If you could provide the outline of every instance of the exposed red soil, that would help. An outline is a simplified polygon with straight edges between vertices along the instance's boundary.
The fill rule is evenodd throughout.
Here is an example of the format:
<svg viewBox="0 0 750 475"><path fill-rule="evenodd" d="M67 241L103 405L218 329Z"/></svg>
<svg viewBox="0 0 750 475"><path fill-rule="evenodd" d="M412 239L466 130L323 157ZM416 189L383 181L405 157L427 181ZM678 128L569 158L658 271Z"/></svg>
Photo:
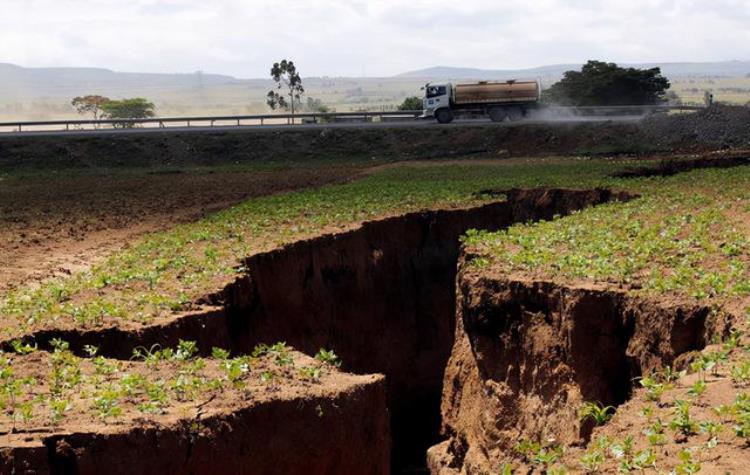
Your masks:
<svg viewBox="0 0 750 475"><path fill-rule="evenodd" d="M173 403L164 414L143 416L129 405L125 405L123 415L117 419L101 420L89 409L90 399L72 400L72 408L59 428L55 427L41 415L29 424L18 422L13 433L6 424L0 446L0 472L5 473L150 474L173 473L339 473L388 474L390 448L384 377L376 375L363 376L347 375L328 367L317 383L302 379L292 370L270 383L262 383L255 374L242 389L228 388L203 394L197 400ZM41 352L25 356L16 355L13 367L19 377L32 376L43 382L47 377L49 357ZM176 369L165 363L157 368L141 362L118 362L120 371L155 381L157 377L172 378ZM206 377L220 377L216 362L210 362L201 374ZM310 357L294 354L295 367L316 364ZM261 362L252 372L274 369L274 362ZM93 374L90 362L83 361L83 374ZM81 391L92 391L85 383Z"/></svg>
<svg viewBox="0 0 750 475"><path fill-rule="evenodd" d="M581 422L579 411L583 402L599 402L605 405L618 406L631 398L633 379L669 365L679 368L714 337L728 333L732 318L708 307L687 303L667 303L631 296L625 291L592 286L576 287L516 277L496 275L490 270L478 270L464 263L458 277L456 340L445 374L442 404L443 430L450 439L430 449L428 459L433 474L472 473L491 473L507 461L531 471L531 466L520 457L515 448L520 440L541 441L545 444L579 447L588 444L593 426L590 420Z"/></svg>
<svg viewBox="0 0 750 475"><path fill-rule="evenodd" d="M179 339L196 340L204 354L213 346L226 347L239 354L250 351L255 344L284 341L310 355L322 347L333 349L342 358L344 371L386 374L394 438L394 461L399 468L421 464L426 448L437 441L438 410L443 372L454 339L455 277L460 235L470 228L497 229L518 222L548 218L614 199L627 199L629 195L600 190L581 191L556 189L506 190L508 200L475 208L417 213L366 223L356 230L301 241L277 250L250 257L243 263L249 274L206 301L227 307L206 305L204 311L175 316L173 320L130 330L126 327L85 331L74 328L63 331L55 329L34 334L34 340L45 348L53 337L68 340L73 350L81 354L84 344L96 344L104 355L127 359L136 346L174 346Z"/></svg>
<svg viewBox="0 0 750 475"><path fill-rule="evenodd" d="M161 173L159 169L135 169L90 171L78 172L69 170L58 173L43 171L32 179L8 178L0 181L0 290L57 275L62 275L83 269L142 234L167 228L181 222L193 221L207 214L253 197L344 181L358 175L363 168L353 165L327 165L319 167L303 166L282 167L272 170L240 171L194 171Z"/></svg>

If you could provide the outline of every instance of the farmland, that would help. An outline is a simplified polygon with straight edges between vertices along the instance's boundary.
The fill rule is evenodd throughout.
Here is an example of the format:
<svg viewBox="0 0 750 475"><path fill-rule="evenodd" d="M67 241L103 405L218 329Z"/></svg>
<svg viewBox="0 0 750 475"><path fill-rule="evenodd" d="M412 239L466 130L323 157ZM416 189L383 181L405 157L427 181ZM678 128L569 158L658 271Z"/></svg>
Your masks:
<svg viewBox="0 0 750 475"><path fill-rule="evenodd" d="M0 464L4 469L54 466L127 471L118 454L129 440L143 448L155 430L169 441L142 461L152 470L167 453L180 454L197 470L234 443L232 432L252 441L225 461L227 471L242 467L242 457L280 457L299 448L297 463L315 459L317 471L357 471L357 456L375 473L411 469L429 467L433 472L534 470L561 473L636 471L738 471L748 440L746 321L750 305L749 268L750 165L742 136L713 135L712 128L679 151L682 121L699 119L672 119L675 135L644 149L633 126L604 125L548 128L521 125L499 138L481 130L483 153L467 157L453 152L442 157L410 156L419 146L390 150L375 157L355 143L348 159L340 138L317 138L321 153L313 159L240 159L219 164L191 163L184 156L211 154L200 147L155 167L113 165L113 155L82 168L72 152L72 167L39 167L41 154L24 144L5 145L19 157L2 175L3 255L8 264L0 294L0 403L8 456ZM60 273L44 250L70 249L75 240L81 241L75 264ZM264 430L280 427L287 445L274 447ZM212 137L212 145L234 139L230 154L249 146L231 137ZM471 131L458 131L444 141L475 140ZM713 140L733 145L718 151ZM602 364L587 365L595 354Z"/></svg>

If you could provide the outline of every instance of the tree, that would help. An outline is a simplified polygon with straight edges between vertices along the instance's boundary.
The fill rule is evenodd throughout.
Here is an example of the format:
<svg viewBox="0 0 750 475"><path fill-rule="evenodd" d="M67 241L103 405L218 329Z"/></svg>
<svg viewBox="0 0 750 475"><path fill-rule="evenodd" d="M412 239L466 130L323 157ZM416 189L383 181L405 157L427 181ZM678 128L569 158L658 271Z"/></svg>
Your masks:
<svg viewBox="0 0 750 475"><path fill-rule="evenodd" d="M544 102L562 105L579 106L640 105L647 105L663 103L665 99L665 92L670 86L669 80L661 75L660 68L645 69L627 68L622 68L613 63L609 63L598 61L590 61L582 67L581 71L566 71L562 80L554 84L541 95Z"/></svg>
<svg viewBox="0 0 750 475"><path fill-rule="evenodd" d="M276 84L276 89L268 92L267 97L267 103L271 109L281 108L286 110L291 108L291 112L294 116L295 106L295 102L299 103L304 90L301 78L293 62L285 59L279 63L275 63L271 69L270 73L273 80Z"/></svg>
<svg viewBox="0 0 750 475"><path fill-rule="evenodd" d="M98 120L102 111L102 106L110 101L110 99L106 97L98 95L89 95L85 96L80 96L76 97L71 101L71 105L76 109L79 114L92 114L94 120Z"/></svg>
<svg viewBox="0 0 750 475"><path fill-rule="evenodd" d="M412 96L404 99L404 101L398 106L398 110L403 111L414 111L423 109L423 100L416 96Z"/></svg>
<svg viewBox="0 0 750 475"><path fill-rule="evenodd" d="M323 103L321 99L315 99L311 97L307 97L305 107L304 105L304 110L310 112L327 113L331 112L331 108L327 105Z"/></svg>
<svg viewBox="0 0 750 475"><path fill-rule="evenodd" d="M130 98L132 99L112 100L102 105L103 115L111 119L143 119L155 116L155 105L144 98ZM125 121L120 125L123 127L132 127L134 123Z"/></svg>

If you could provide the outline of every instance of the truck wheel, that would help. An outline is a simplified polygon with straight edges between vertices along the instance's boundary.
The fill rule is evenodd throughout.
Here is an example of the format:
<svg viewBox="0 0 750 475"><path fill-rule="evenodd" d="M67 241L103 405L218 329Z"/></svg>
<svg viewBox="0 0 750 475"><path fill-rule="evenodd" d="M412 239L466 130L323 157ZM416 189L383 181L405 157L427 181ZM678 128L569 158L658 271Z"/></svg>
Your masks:
<svg viewBox="0 0 750 475"><path fill-rule="evenodd" d="M488 114L490 118L493 122L500 122L504 121L507 115L505 108L493 108L489 110Z"/></svg>
<svg viewBox="0 0 750 475"><path fill-rule="evenodd" d="M452 111L448 109L441 109L436 112L436 118L438 122L442 124L446 124L452 122L454 118Z"/></svg>
<svg viewBox="0 0 750 475"><path fill-rule="evenodd" d="M522 108L517 107L512 107L507 110L507 115L511 122L512 121L516 121L520 120L524 117L524 113Z"/></svg>

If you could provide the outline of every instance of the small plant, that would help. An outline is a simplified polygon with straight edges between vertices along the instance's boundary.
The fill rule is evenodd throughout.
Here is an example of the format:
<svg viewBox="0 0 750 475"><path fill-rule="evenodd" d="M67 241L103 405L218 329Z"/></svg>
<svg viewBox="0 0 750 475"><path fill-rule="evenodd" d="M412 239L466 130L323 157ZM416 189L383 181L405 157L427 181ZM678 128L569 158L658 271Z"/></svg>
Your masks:
<svg viewBox="0 0 750 475"><path fill-rule="evenodd" d="M341 362L339 358L333 350L326 350L321 348L315 356L317 360L335 367L341 367Z"/></svg>
<svg viewBox="0 0 750 475"><path fill-rule="evenodd" d="M706 391L707 387L707 383L703 379L699 379L692 385L688 391L688 394L693 397L699 397Z"/></svg>
<svg viewBox="0 0 750 475"><path fill-rule="evenodd" d="M633 450L633 444L634 440L632 436L628 436L621 442L616 442L610 445L610 451L615 458L620 459L626 458L630 456Z"/></svg>
<svg viewBox="0 0 750 475"><path fill-rule="evenodd" d="M730 372L730 376L733 382L737 386L746 386L750 380L750 360L744 360L738 364L733 366Z"/></svg>
<svg viewBox="0 0 750 475"><path fill-rule="evenodd" d="M580 461L581 466L585 472L590 473L595 473L599 471L605 459L605 454L600 450L589 450L582 455Z"/></svg>
<svg viewBox="0 0 750 475"><path fill-rule="evenodd" d="M687 371L674 371L671 366L666 366L663 372L663 381L667 383L671 383L676 381L682 377L684 377Z"/></svg>
<svg viewBox="0 0 750 475"><path fill-rule="evenodd" d="M110 387L103 391L97 396L94 399L93 405L96 410L99 417L104 420L111 418L116 418L122 415L122 410L118 403L119 396L119 392Z"/></svg>
<svg viewBox="0 0 750 475"><path fill-rule="evenodd" d="M670 423L670 428L686 436L694 434L696 430L696 423L691 419L689 411L690 409L690 402L682 400L675 400L673 412L674 416Z"/></svg>
<svg viewBox="0 0 750 475"><path fill-rule="evenodd" d="M514 471L514 470L513 466L509 463L503 463L500 467L499 474L502 475L513 475Z"/></svg>
<svg viewBox="0 0 750 475"><path fill-rule="evenodd" d="M579 416L582 421L591 418L597 427L603 425L611 419L613 414L614 408L613 406L605 406L600 403L592 402L585 402L582 406L579 412Z"/></svg>
<svg viewBox="0 0 750 475"><path fill-rule="evenodd" d="M321 368L317 367L304 367L300 369L300 373L302 377L306 378L316 382L320 381L321 375Z"/></svg>
<svg viewBox="0 0 750 475"><path fill-rule="evenodd" d="M225 360L229 359L230 355L229 351L221 348L215 347L213 348L212 349L212 356L214 359L221 360Z"/></svg>
<svg viewBox="0 0 750 475"><path fill-rule="evenodd" d="M658 419L650 424L643 432L647 437L650 445L663 445L666 441L666 437L664 433L666 426Z"/></svg>
<svg viewBox="0 0 750 475"><path fill-rule="evenodd" d="M698 473L701 469L700 463L693 461L692 452L686 449L680 451L678 456L680 460L680 464L675 467L675 473L678 475L692 475Z"/></svg>
<svg viewBox="0 0 750 475"><path fill-rule="evenodd" d="M658 382L653 376L647 376L640 379L641 386L645 388L647 392L647 399L658 403L666 390L670 388L668 384Z"/></svg>
<svg viewBox="0 0 750 475"><path fill-rule="evenodd" d="M48 406L50 410L50 421L53 425L57 425L63 420L65 413L72 409L72 404L66 399L53 399L49 401Z"/></svg>
<svg viewBox="0 0 750 475"><path fill-rule="evenodd" d="M38 347L35 342L33 345L26 343L19 339L17 339L10 342L14 352L21 355L24 355L32 353L38 350Z"/></svg>
<svg viewBox="0 0 750 475"><path fill-rule="evenodd" d="M176 350L173 356L174 359L184 361L189 360L196 356L198 352L197 343L194 341L186 341L180 339Z"/></svg>
<svg viewBox="0 0 750 475"><path fill-rule="evenodd" d="M706 447L710 449L716 447L718 444L718 434L725 428L722 424L711 421L703 421L699 423L699 431L701 434L705 434L709 436L709 440L706 444Z"/></svg>

